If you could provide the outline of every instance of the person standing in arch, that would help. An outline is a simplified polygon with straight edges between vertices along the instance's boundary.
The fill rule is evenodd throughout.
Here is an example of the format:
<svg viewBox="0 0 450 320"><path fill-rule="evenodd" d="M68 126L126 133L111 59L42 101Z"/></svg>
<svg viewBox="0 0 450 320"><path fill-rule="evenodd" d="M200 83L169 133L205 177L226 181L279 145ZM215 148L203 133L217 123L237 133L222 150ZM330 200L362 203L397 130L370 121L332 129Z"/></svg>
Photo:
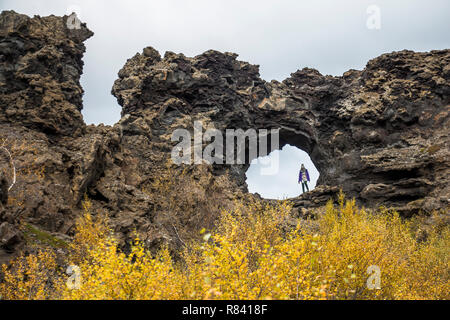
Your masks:
<svg viewBox="0 0 450 320"><path fill-rule="evenodd" d="M304 194L305 191L305 185L308 192L309 192L308 182L310 181L309 173L307 169L305 167L303 163L302 162L301 167L299 174L299 178L298 183L300 184L301 182L302 186L302 190Z"/></svg>

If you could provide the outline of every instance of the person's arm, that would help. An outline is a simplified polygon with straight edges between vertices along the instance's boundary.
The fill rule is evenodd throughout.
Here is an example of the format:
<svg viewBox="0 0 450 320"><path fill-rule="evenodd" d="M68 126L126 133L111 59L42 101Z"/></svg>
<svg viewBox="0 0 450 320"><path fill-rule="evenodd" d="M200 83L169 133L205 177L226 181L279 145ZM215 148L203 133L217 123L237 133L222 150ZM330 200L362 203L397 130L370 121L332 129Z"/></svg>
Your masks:
<svg viewBox="0 0 450 320"><path fill-rule="evenodd" d="M306 168L306 176L309 183L310 181L310 179L308 170Z"/></svg>
<svg viewBox="0 0 450 320"><path fill-rule="evenodd" d="M301 171L300 169L299 174L298 183L302 182L301 181Z"/></svg>

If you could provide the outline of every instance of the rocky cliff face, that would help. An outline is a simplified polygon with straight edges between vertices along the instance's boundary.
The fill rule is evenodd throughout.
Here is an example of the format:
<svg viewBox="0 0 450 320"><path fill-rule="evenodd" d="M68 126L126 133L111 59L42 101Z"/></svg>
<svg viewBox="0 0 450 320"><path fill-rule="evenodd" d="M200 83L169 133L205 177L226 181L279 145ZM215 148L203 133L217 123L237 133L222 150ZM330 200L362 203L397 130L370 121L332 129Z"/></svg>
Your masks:
<svg viewBox="0 0 450 320"><path fill-rule="evenodd" d="M83 90L80 85L79 81L83 66L82 57L85 50L83 42L94 34L83 25L80 29L67 29L67 17L61 18L53 16L31 18L11 12L3 12L0 21L1 55L0 90L0 103L2 107L1 122L19 123L26 127L51 135L80 135L85 125L81 116Z"/></svg>
<svg viewBox="0 0 450 320"><path fill-rule="evenodd" d="M93 34L83 25L78 29L69 29L66 24L68 17L30 17L7 11L0 14L0 114L1 162L0 261L25 244L26 235L20 225L30 225L62 238L70 236L85 193L92 201L94 212L105 211L124 242L135 228L149 244L164 241L180 242L179 230L167 226L157 198L151 190L166 164L176 143L171 141L173 130L180 128L192 129L194 120L200 120L205 127L223 130L229 128L280 129L280 148L289 143L309 153L321 175L316 190L293 200L300 214L306 214L310 208L321 206L341 188L361 204L371 208L381 205L396 208L405 215L449 207L450 195L448 180L450 169L449 139L450 85L450 50L419 53L404 51L383 55L369 62L363 71L350 70L341 77L324 76L314 69L301 69L282 82L266 82L260 78L257 66L237 60L237 54L209 51L192 58L169 52L162 57L155 49L148 47L128 60L120 72L112 90L123 108L121 121L113 126L85 126L81 115L83 91L79 83L82 68L83 42ZM191 191L210 201L226 206L246 193L245 175L248 164L190 166L188 172L193 179ZM201 206L202 220L208 215L209 206ZM190 221L187 217L183 225L189 226Z"/></svg>

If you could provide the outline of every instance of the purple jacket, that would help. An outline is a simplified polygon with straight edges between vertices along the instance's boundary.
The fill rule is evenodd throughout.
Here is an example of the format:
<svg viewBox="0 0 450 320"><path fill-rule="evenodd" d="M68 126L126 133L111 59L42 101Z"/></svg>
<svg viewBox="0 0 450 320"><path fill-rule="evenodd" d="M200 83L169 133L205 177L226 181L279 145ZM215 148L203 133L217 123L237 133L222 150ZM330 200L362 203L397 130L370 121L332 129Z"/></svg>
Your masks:
<svg viewBox="0 0 450 320"><path fill-rule="evenodd" d="M310 181L309 173L307 169L305 169L306 173L306 177L308 182ZM302 182L303 181L302 176L302 172L300 169L299 176L299 182Z"/></svg>

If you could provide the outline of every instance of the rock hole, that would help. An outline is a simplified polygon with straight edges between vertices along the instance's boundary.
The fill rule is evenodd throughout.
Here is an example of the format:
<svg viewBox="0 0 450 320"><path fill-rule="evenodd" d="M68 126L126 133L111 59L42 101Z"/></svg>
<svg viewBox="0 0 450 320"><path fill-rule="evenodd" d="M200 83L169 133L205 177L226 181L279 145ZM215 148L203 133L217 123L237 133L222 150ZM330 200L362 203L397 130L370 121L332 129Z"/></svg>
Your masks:
<svg viewBox="0 0 450 320"><path fill-rule="evenodd" d="M314 189L320 174L311 159L308 153L294 146L287 144L280 150L275 150L265 157L260 157L252 161L246 173L246 182L248 187L248 191L252 193L257 193L266 199L276 199L281 200L296 197L302 194L302 186L298 182L299 171L302 162L308 170L311 180L308 184L310 191ZM261 174L261 170L270 158L278 156L279 161L279 165L272 175Z"/></svg>

